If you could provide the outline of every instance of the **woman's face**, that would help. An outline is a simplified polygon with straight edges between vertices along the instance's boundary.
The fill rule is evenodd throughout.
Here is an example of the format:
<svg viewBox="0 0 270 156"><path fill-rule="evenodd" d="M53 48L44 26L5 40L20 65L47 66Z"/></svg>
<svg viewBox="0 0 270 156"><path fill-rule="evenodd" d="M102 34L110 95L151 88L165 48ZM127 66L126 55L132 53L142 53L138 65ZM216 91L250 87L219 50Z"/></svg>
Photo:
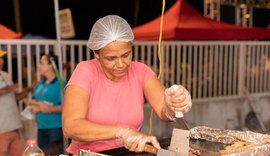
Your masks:
<svg viewBox="0 0 270 156"><path fill-rule="evenodd" d="M49 62L48 57L45 55L43 55L40 60L39 67L39 71L42 76L45 76L48 71L53 70L51 63L50 65Z"/></svg>
<svg viewBox="0 0 270 156"><path fill-rule="evenodd" d="M100 63L101 67L107 78L108 78L113 81L117 81L124 77L127 73L129 64L131 63L132 59L132 48L130 43L128 42L120 42L116 41L109 44L103 48L97 53L95 53L96 58Z"/></svg>

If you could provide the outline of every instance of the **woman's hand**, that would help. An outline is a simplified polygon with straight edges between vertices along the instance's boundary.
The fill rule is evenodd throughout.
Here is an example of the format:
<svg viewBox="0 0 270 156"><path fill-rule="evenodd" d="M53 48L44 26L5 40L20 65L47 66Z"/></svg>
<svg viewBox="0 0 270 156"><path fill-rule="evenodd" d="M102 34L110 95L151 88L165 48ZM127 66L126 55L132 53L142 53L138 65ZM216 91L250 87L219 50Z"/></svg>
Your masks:
<svg viewBox="0 0 270 156"><path fill-rule="evenodd" d="M163 109L164 112L167 117L171 119L175 118L175 114L180 112L185 113L189 111L192 106L191 97L189 93L183 86L179 85L174 85L165 90L165 95L164 99L165 105Z"/></svg>
<svg viewBox="0 0 270 156"><path fill-rule="evenodd" d="M35 105L32 105L31 108L31 112L33 113L37 113L41 111L40 107Z"/></svg>
<svg viewBox="0 0 270 156"><path fill-rule="evenodd" d="M39 106L39 102L35 100L31 99L24 98L23 100L22 100L24 104L34 106Z"/></svg>
<svg viewBox="0 0 270 156"><path fill-rule="evenodd" d="M120 139L124 146L126 148L131 151L138 152L143 152L145 144L148 143L152 143L154 147L158 148L159 150L160 146L156 138L157 137L152 136L148 136L138 132L130 128L125 128L121 127L117 129L116 133L116 137Z"/></svg>
<svg viewBox="0 0 270 156"><path fill-rule="evenodd" d="M9 86L8 86L10 91L14 91L15 93L16 89L17 91L19 87L18 84L13 84Z"/></svg>
<svg viewBox="0 0 270 156"><path fill-rule="evenodd" d="M30 105L31 107L31 111L34 113L40 112L45 113L52 113L52 107L54 106L45 103L43 102L38 101L31 99L26 99L26 98L22 100L26 105Z"/></svg>
<svg viewBox="0 0 270 156"><path fill-rule="evenodd" d="M52 108L50 108L54 106L47 104L43 102L37 102L39 103L40 111L43 113L52 113L52 110L51 112Z"/></svg>

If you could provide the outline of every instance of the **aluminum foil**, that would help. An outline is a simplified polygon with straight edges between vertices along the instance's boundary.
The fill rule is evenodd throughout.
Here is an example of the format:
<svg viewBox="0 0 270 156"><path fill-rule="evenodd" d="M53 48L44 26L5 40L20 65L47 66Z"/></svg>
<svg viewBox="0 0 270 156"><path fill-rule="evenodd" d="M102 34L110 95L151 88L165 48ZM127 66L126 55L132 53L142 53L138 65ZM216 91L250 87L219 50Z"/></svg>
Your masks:
<svg viewBox="0 0 270 156"><path fill-rule="evenodd" d="M226 144L232 144L237 141L241 141L246 142L252 144L252 143L265 144L269 143L270 145L270 135L252 132L253 131L244 131L228 130L213 128L208 127L204 126L199 126L192 128L190 131L190 137L196 139L201 139L214 142L218 142Z"/></svg>
<svg viewBox="0 0 270 156"><path fill-rule="evenodd" d="M199 126L192 128L190 131L190 137L194 139L200 139L209 141L213 142L217 142L230 145L237 142L244 142L245 144L244 146L240 146L226 152L221 153L221 155L228 156L270 156L270 135L252 132L253 131L245 131L227 130L214 128L210 128L205 126Z"/></svg>

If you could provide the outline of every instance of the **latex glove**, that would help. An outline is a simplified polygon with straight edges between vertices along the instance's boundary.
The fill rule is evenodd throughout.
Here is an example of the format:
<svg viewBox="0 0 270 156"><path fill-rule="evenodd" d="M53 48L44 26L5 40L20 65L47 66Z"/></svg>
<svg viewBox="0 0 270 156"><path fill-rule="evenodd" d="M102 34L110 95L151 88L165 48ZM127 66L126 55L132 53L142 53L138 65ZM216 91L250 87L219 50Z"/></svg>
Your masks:
<svg viewBox="0 0 270 156"><path fill-rule="evenodd" d="M164 102L165 102L163 109L164 112L167 117L172 120L175 120L175 117L183 117L183 113L185 113L189 111L192 106L191 97L189 93L183 86L179 85L172 85L171 87L166 89L165 92Z"/></svg>
<svg viewBox="0 0 270 156"><path fill-rule="evenodd" d="M125 128L121 127L117 129L116 134L116 138L120 139L125 148L126 148L131 151L138 152L143 152L145 144L148 143L152 143L153 146L159 149L160 147L160 146L156 138L157 137L152 136L148 136L138 132L130 128Z"/></svg>

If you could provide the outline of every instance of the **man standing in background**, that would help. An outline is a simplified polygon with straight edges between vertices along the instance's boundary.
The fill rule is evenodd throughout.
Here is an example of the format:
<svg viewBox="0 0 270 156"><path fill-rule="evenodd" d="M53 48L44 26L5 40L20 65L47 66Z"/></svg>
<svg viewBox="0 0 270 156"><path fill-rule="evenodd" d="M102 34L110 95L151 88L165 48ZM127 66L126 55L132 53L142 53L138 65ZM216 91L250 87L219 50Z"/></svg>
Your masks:
<svg viewBox="0 0 270 156"><path fill-rule="evenodd" d="M8 154L11 156L21 156L25 148L25 142L21 132L22 124L21 122L17 104L17 100L20 100L28 95L28 93L33 89L30 87L25 88L22 92L16 92L18 89L18 85L13 83L11 78L7 72L3 71L4 61L4 56L5 56L7 52L0 50L0 126L0 156L5 156Z"/></svg>

